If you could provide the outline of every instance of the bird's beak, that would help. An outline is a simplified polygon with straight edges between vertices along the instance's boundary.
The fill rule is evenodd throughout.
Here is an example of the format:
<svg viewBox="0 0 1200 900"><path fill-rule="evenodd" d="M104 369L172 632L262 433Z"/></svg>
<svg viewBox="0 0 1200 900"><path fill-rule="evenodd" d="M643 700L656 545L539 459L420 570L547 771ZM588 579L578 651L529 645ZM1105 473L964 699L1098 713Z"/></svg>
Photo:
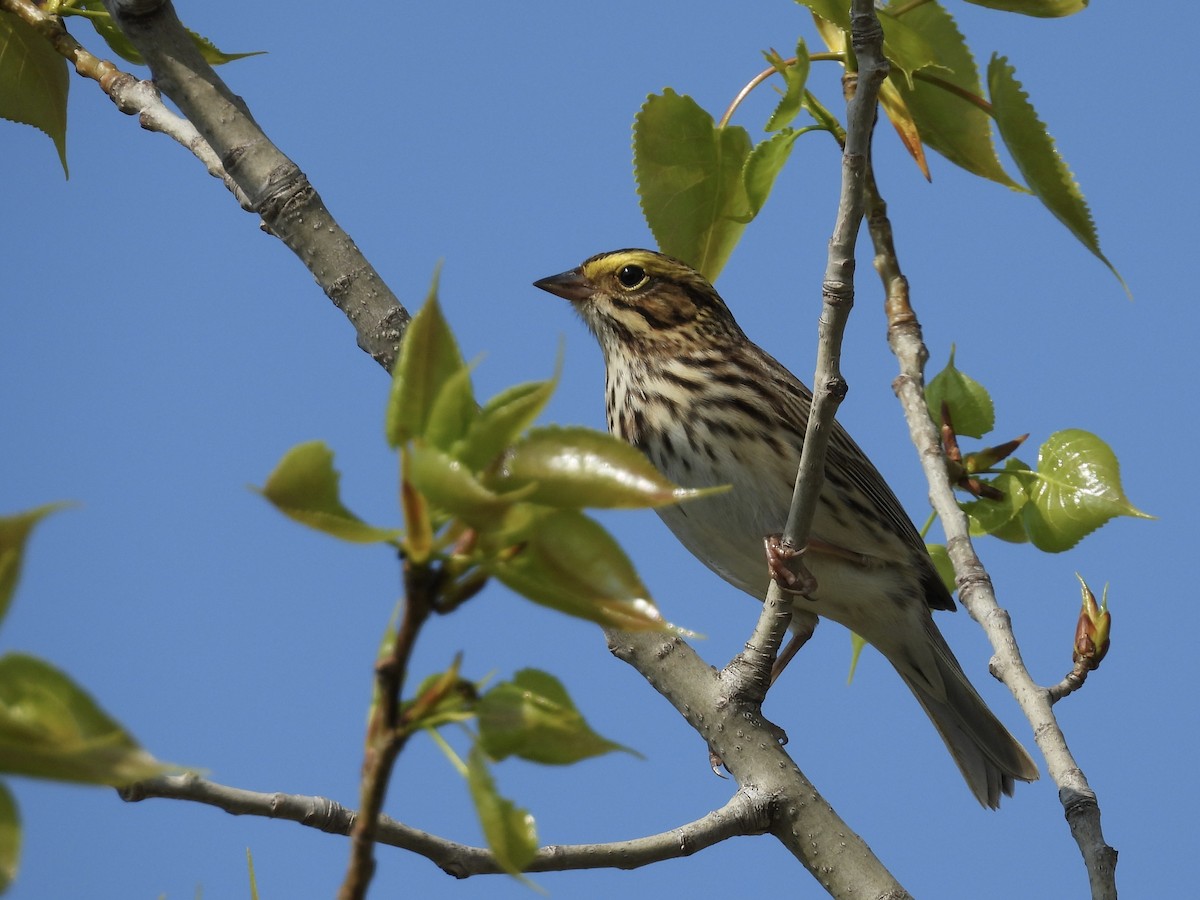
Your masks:
<svg viewBox="0 0 1200 900"><path fill-rule="evenodd" d="M581 268L576 268L563 273L538 280L534 282L534 286L564 299L574 302L579 302L591 296L594 291L594 286L582 273Z"/></svg>

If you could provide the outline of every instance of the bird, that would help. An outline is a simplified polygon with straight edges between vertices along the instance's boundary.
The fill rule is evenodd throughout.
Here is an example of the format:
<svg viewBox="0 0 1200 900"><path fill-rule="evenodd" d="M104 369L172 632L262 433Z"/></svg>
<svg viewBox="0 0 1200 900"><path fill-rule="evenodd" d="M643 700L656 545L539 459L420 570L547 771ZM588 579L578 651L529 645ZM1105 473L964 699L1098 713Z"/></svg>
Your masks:
<svg viewBox="0 0 1200 900"><path fill-rule="evenodd" d="M651 250L631 248L595 254L575 268L534 282L534 286L570 302L600 345L606 367L605 407L609 431L642 451L665 476L686 487L730 486L730 490L659 509L659 515L684 546L722 579L761 601L771 580L762 542L784 530L813 394L798 378L745 335L721 296L701 274L682 261ZM846 431L835 421L828 446L824 478L803 562L811 577L793 600L793 631L814 627L818 616L840 623L874 646L893 666L931 720L975 797L987 808L998 808L1001 793L1012 795L1015 781L1036 781L1038 766L981 699L934 622L932 611L956 609L919 534L886 481Z"/></svg>

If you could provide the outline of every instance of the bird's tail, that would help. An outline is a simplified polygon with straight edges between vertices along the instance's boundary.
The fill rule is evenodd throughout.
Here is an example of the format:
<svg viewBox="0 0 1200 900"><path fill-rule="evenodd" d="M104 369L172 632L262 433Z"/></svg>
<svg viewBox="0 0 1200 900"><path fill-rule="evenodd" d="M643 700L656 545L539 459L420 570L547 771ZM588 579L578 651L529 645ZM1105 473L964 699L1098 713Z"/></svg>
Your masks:
<svg viewBox="0 0 1200 900"><path fill-rule="evenodd" d="M999 807L1001 793L1012 796L1015 780L1033 781L1039 778L1037 765L1023 747L994 715L969 681L936 627L930 621L928 629L933 651L922 666L896 665L897 670L934 724L970 788L981 804L994 809Z"/></svg>

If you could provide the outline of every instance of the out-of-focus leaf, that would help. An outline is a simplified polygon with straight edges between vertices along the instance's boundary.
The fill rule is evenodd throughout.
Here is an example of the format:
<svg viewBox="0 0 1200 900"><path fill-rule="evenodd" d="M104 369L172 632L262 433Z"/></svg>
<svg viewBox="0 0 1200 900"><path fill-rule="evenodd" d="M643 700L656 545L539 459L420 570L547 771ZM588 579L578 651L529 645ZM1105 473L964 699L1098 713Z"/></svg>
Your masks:
<svg viewBox="0 0 1200 900"><path fill-rule="evenodd" d="M994 500L985 498L959 504L968 515L971 534L977 536L987 534L1009 542L1022 543L1029 541L1020 512L1029 500L1024 477L1021 473L1029 472L1030 466L1013 456L1007 460L1002 474L985 481L1004 495L1002 499Z"/></svg>
<svg viewBox="0 0 1200 900"><path fill-rule="evenodd" d="M879 101L905 148L913 158L922 174L928 182L931 178L927 162L924 152L921 135L893 78L889 76L880 86Z"/></svg>
<svg viewBox="0 0 1200 900"><path fill-rule="evenodd" d="M563 508L638 508L662 506L710 494L724 488L692 489L678 487L659 472L643 453L609 434L581 427L552 426L533 430L513 447L488 483L498 490L531 489L526 499L536 503Z"/></svg>
<svg viewBox="0 0 1200 900"><path fill-rule="evenodd" d="M434 446L447 451L458 441L464 438L477 413L477 405L472 388L470 367L464 365L443 384L431 409L425 433L425 439Z"/></svg>
<svg viewBox="0 0 1200 900"><path fill-rule="evenodd" d="M397 447L412 438L424 435L434 405L443 387L465 364L455 339L441 311L437 298L439 271L435 271L432 283L424 305L409 323L393 373L393 381L386 417L386 434L390 446Z"/></svg>
<svg viewBox="0 0 1200 900"><path fill-rule="evenodd" d="M248 871L249 887L251 900L259 900L259 894L257 888L257 883L251 850L247 847L246 852Z"/></svg>
<svg viewBox="0 0 1200 900"><path fill-rule="evenodd" d="M950 593L954 593L957 589L956 579L954 569L945 545L927 543L926 547L943 584Z"/></svg>
<svg viewBox="0 0 1200 900"><path fill-rule="evenodd" d="M525 542L510 555L491 560L485 565L491 574L511 589L533 601L577 617L622 630L672 630L672 626L664 621L626 555L604 528L581 513L573 510L550 510L538 516L529 527Z"/></svg>
<svg viewBox="0 0 1200 900"><path fill-rule="evenodd" d="M61 671L34 657L13 653L0 658L0 771L57 780L121 786L178 769L160 762L140 747L120 725L100 709L93 699Z"/></svg>
<svg viewBox="0 0 1200 900"><path fill-rule="evenodd" d="M751 217L756 216L761 210L769 195L777 176L789 157L796 138L810 129L786 129L761 142L754 147L747 158L743 174L746 195Z"/></svg>
<svg viewBox="0 0 1200 900"><path fill-rule="evenodd" d="M980 438L991 431L995 424L994 405L987 390L980 384L955 367L955 351L952 346L949 362L926 386L926 399L930 415L933 421L940 426L942 422L941 406L943 402L948 406L956 434Z"/></svg>
<svg viewBox="0 0 1200 900"><path fill-rule="evenodd" d="M571 764L586 758L620 750L638 755L635 751L604 738L590 728L561 683L553 675L534 669L525 669L516 673L511 682L501 682L485 693L478 704L478 722L483 748L492 759L501 760L513 755L535 762L546 764Z"/></svg>
<svg viewBox="0 0 1200 900"><path fill-rule="evenodd" d="M0 83L5 87L0 93L0 117L36 128L52 138L66 176L68 172L65 147L67 104L70 78L66 61L35 28L11 12L0 11Z"/></svg>
<svg viewBox="0 0 1200 900"><path fill-rule="evenodd" d="M778 53L772 52L764 54L769 62L779 72L785 83L785 89L778 104L765 125L765 131L770 132L781 131L789 126L802 109L807 78L810 70L810 60L805 42L802 37L797 44L794 64L786 65Z"/></svg>
<svg viewBox="0 0 1200 900"><path fill-rule="evenodd" d="M4 893L15 879L18 869L22 839L18 810L15 800L6 784L0 781L0 893Z"/></svg>
<svg viewBox="0 0 1200 900"><path fill-rule="evenodd" d="M20 576L25 546L33 529L43 518L67 505L63 503L52 503L9 516L0 516L0 622L6 614Z"/></svg>
<svg viewBox="0 0 1200 900"><path fill-rule="evenodd" d="M462 446L454 454L473 471L479 471L489 464L523 432L538 416L550 398L557 384L557 373L553 379L517 385L501 392L486 403L472 422Z"/></svg>
<svg viewBox="0 0 1200 900"><path fill-rule="evenodd" d="M1100 250L1097 234L1086 202L1072 174L1015 76L1013 68L1004 57L993 55L988 68L988 82L993 111L1001 136L1030 189L1082 244L1109 268L1128 292L1128 288L1116 269Z"/></svg>
<svg viewBox="0 0 1200 900"><path fill-rule="evenodd" d="M1025 526L1034 545L1046 552L1059 552L1067 549L1114 517L1123 515L1141 518L1154 518L1131 505L1121 485L1117 458L1107 444L1093 434L1079 429L1067 429L1055 433L1040 447L1036 477L1028 486L1029 501L1022 509Z"/></svg>
<svg viewBox="0 0 1200 900"><path fill-rule="evenodd" d="M90 13L86 17L98 34L114 52L128 61L138 65L144 65L144 59L136 48L115 25L101 0L78 0L73 5ZM228 53L219 49L212 41L198 34L190 29L186 29L203 58L211 65L220 65L239 59L262 54L266 51L259 51L240 53ZM79 14L66 7L61 10L64 15Z"/></svg>
<svg viewBox="0 0 1200 900"><path fill-rule="evenodd" d="M515 501L527 499L533 488L499 494L484 486L464 464L445 453L420 441L415 441L409 452L408 476L412 484L437 509L456 517L473 527L487 529L497 526Z"/></svg>
<svg viewBox="0 0 1200 900"><path fill-rule="evenodd" d="M422 682L412 700L405 700L400 707L401 717L410 728L436 728L448 723L466 721L474 717L476 704L478 699L475 684L460 678L461 652L446 671L426 677Z"/></svg>
<svg viewBox="0 0 1200 900"><path fill-rule="evenodd" d="M377 543L395 540L403 533L399 530L375 527L364 522L342 504L339 494L339 474L333 466L333 453L323 442L314 441L298 445L287 452L258 492L289 518L315 529L347 541L358 543Z"/></svg>
<svg viewBox="0 0 1200 900"><path fill-rule="evenodd" d="M528 811L518 807L499 794L487 766L483 751L475 746L468 757L468 785L487 844L500 867L509 874L517 875L533 861L538 845L535 820Z"/></svg>
<svg viewBox="0 0 1200 900"><path fill-rule="evenodd" d="M1014 12L1034 17L1050 18L1067 16L1079 12L1088 6L1089 0L966 0L970 3L995 10Z"/></svg>
<svg viewBox="0 0 1200 900"><path fill-rule="evenodd" d="M982 98L983 90L974 58L954 20L946 9L937 3L926 3L914 7L905 0L893 0L889 8L908 6L902 18L905 24L920 32L934 50L934 63L910 83L903 79L895 79L895 87L903 98L924 144L939 152L951 162L972 173L1019 191L1026 190L1005 172L997 155L993 140L991 118L985 110L989 106ZM973 104L964 94L977 99Z"/></svg>
<svg viewBox="0 0 1200 900"><path fill-rule="evenodd" d="M635 176L643 213L661 251L689 263L711 281L715 281L752 216L743 178L743 170L751 150L749 134L737 125L717 128L711 116L690 97L680 95L668 88L660 95L650 95L635 118L633 142Z"/></svg>

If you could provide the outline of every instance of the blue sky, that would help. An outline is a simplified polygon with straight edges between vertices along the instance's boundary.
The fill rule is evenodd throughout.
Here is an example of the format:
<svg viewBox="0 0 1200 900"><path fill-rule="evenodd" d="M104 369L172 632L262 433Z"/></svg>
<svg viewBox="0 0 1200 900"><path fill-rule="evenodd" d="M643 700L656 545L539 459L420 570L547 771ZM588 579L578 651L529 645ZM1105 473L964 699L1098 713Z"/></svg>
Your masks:
<svg viewBox="0 0 1200 900"><path fill-rule="evenodd" d="M39 528L0 641L62 665L160 758L205 768L215 780L255 790L324 795L354 806L372 656L397 595L397 565L384 549L340 544L286 521L252 492L291 445L319 437L335 448L347 504L375 523L396 522L395 465L380 436L387 381L304 269L178 147L119 114L90 83L72 81L68 183L45 136L0 122L5 179L4 303L0 306L0 510L11 512L61 498L79 502ZM1129 498L1158 521L1116 520L1063 556L987 541L979 545L1036 679L1052 684L1068 670L1080 571L1096 588L1110 582L1114 649L1084 691L1057 707L1073 750L1100 798L1107 840L1121 852L1117 883L1130 897L1174 894L1177 862L1194 850L1196 703L1181 685L1198 623L1184 568L1194 554L1195 502L1173 459L1200 441L1189 391L1200 316L1181 292L1194 227L1181 227L1198 197L1186 154L1197 136L1177 97L1186 70L1161 40L1152 59L1134 45L1129 12L1102 3L1069 20L1032 20L951 3L982 64L994 49L1008 56L1088 197L1106 253L1129 282L1135 300L1035 201L965 175L935 155L928 186L881 124L875 160L936 372L956 343L958 366L992 390L1001 438L1029 431L1033 448L1055 430L1076 426L1100 434L1118 454ZM591 338L566 306L529 285L602 249L653 244L639 212L630 169L630 122L647 93L671 86L717 114L763 63L759 50L816 38L805 12L792 3L382 4L365 11L300 14L295 4L179 3L182 19L226 49L271 51L222 70L271 137L297 162L404 303L416 307L440 258L444 309L476 371L479 396L550 373L565 343L563 382L544 419L603 427L602 362ZM789 732L794 759L917 897L1085 897L1086 879L1050 780L1022 787L998 814L980 810L912 698L879 655L869 651L847 687L848 635L827 623L772 692L765 712ZM544 843L616 840L672 828L724 803L734 786L709 774L702 742L634 672L608 655L600 631L494 589L427 631L414 671L439 671L461 649L469 677L539 666L560 677L597 730L648 757L611 756L562 770L509 762L495 768L501 791L535 813ZM27 842L14 897L247 897L244 850L253 850L263 898L332 896L345 868L346 841L308 829L166 800L126 805L111 791L14 780ZM750 226L718 285L745 330L806 380L811 378L820 287L839 169L827 137L802 138L761 217ZM889 384L897 372L867 254L842 364L852 390L839 415L920 523L926 516L925 486ZM801 897L824 895L772 838L742 839L649 870L539 875L535 880L557 897L720 895L781 888ZM709 636L697 648L712 664L723 665L750 634L757 608L687 555L650 512L605 515L670 619ZM428 740L415 740L401 759L386 811L409 824L470 844L481 841L464 784ZM529 890L505 878L454 882L422 858L382 848L375 896L529 897ZM975 683L1027 747L1034 742L1013 701L985 672L989 652L980 631L962 611L938 621ZM757 135L774 96L762 91L736 120ZM829 102L837 95L832 63L813 75Z"/></svg>

